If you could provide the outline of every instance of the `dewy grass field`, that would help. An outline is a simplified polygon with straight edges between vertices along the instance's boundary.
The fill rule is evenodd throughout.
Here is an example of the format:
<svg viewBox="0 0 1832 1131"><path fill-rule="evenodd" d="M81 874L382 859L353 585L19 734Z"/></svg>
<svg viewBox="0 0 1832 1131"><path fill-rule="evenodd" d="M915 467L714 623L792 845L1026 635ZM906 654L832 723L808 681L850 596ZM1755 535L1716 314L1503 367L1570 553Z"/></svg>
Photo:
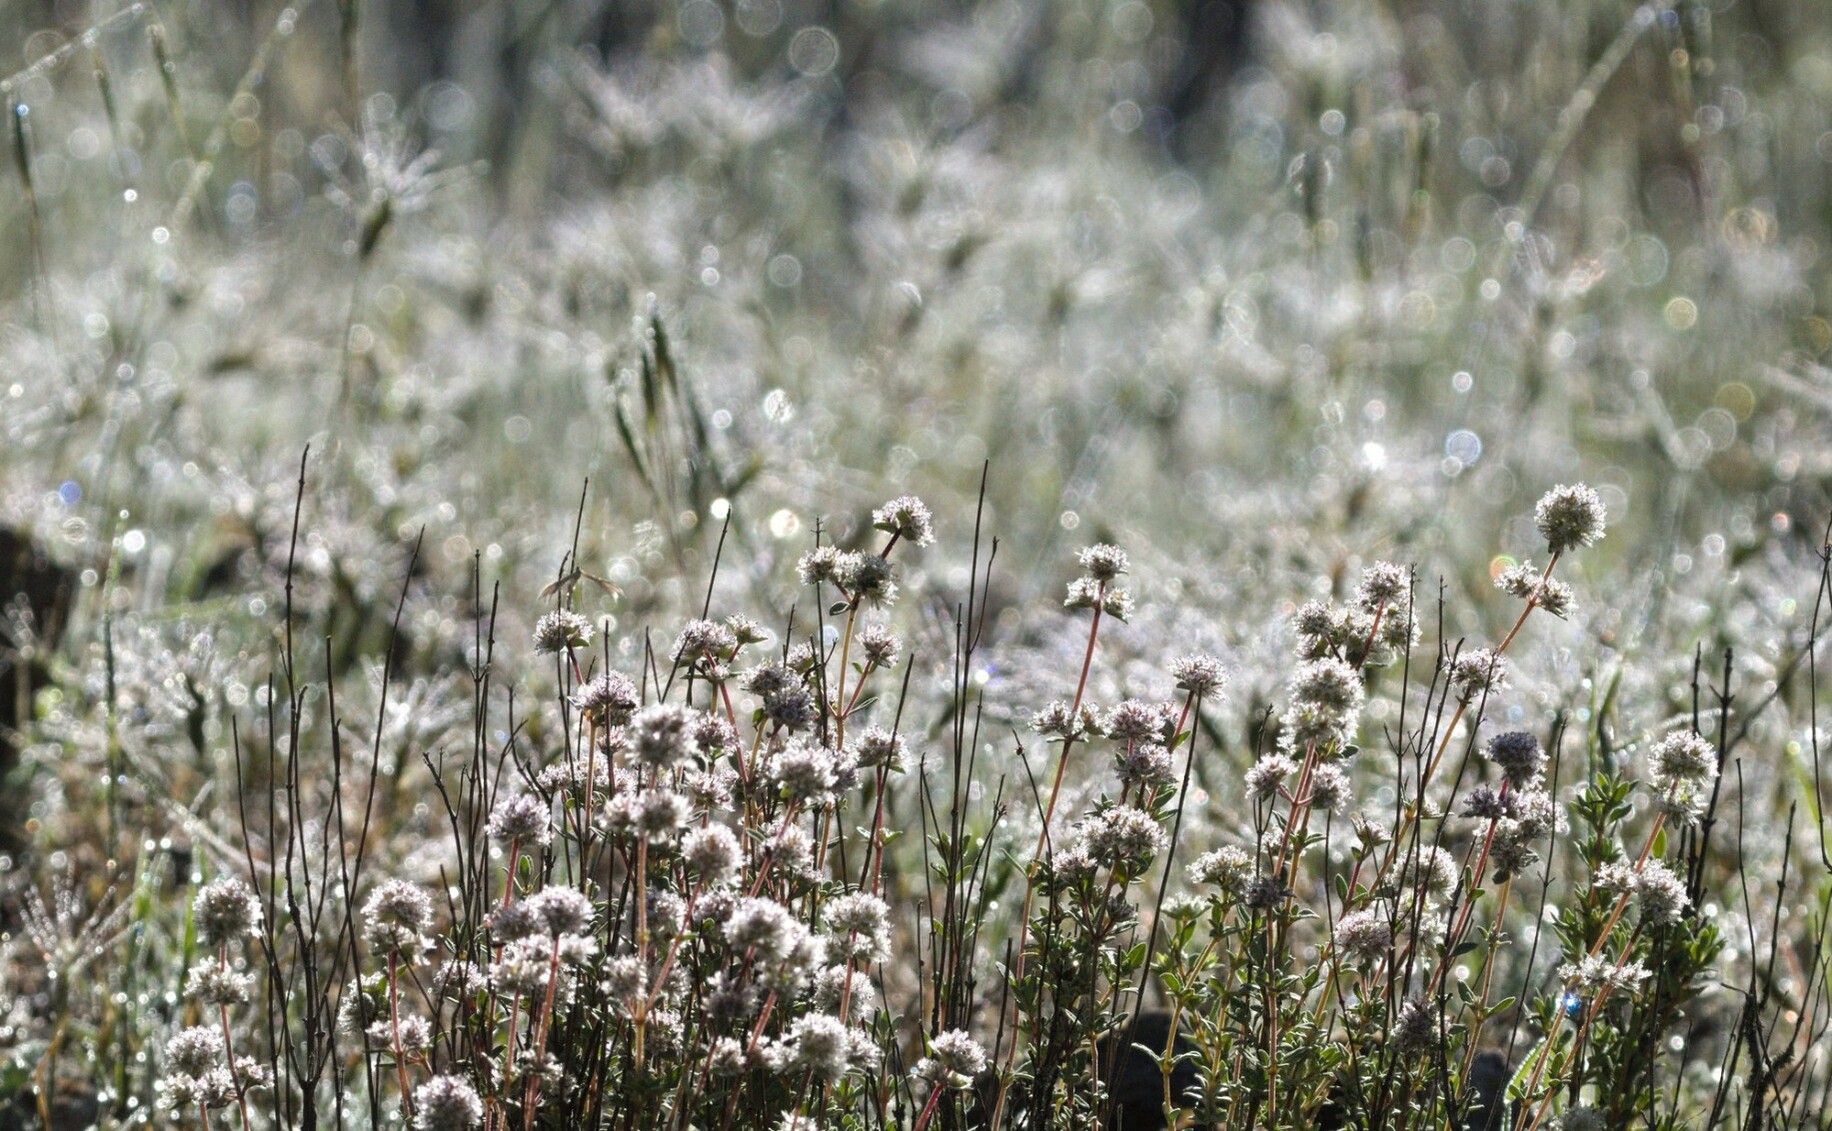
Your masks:
<svg viewBox="0 0 1832 1131"><path fill-rule="evenodd" d="M1832 866L1817 689L1826 657L1832 493L1832 8L1807 0L916 0L0 1L0 429L0 1128L554 1129L1789 1128L1832 1125Z"/></svg>

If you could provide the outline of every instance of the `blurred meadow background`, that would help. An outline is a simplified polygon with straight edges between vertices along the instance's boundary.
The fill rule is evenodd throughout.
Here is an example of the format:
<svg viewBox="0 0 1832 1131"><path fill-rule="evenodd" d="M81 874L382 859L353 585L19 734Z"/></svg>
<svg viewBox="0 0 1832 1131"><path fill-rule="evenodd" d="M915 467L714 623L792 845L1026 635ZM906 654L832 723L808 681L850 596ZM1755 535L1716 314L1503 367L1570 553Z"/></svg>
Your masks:
<svg viewBox="0 0 1832 1131"><path fill-rule="evenodd" d="M224 871L265 874L270 845L251 842L247 782L341 730L370 848L396 877L438 888L452 848L430 768L446 751L563 749L568 725L549 707L571 678L527 646L556 592L593 623L599 665L649 671L687 618L744 611L787 647L828 611L798 587L795 564L817 542L866 547L872 507L914 493L931 507L939 544L901 563L899 725L916 753L970 745L985 761L959 788L990 844L1005 829L1020 886L1037 815L1011 803L1032 711L1074 692L1088 628L1058 607L1080 546L1112 541L1130 552L1131 617L1103 633L1087 694L1103 703L1170 693L1167 659L1197 649L1219 657L1232 682L1207 708L1175 865L1254 834L1240 779L1274 732L1304 601L1346 597L1377 559L1415 566L1423 680L1438 642L1499 640L1520 610L1494 579L1546 550L1533 505L1555 483L1588 482L1609 513L1607 537L1559 566L1577 607L1522 631L1494 725L1561 736L1569 782L1630 760L1686 719L1718 743L1724 774L1696 907L1723 935L1698 997L1660 1039L1676 1101L1637 1116L1651 1126L1824 1126L1828 863L1814 691L1832 467L1832 8L1805 0L526 0L0 0L0 431L0 1128L159 1125L160 1051L179 1026L195 887ZM1405 678L1385 674L1369 693L1361 745L1406 729ZM987 941L969 1028L994 1045L998 945ZM914 964L880 989L893 1015L935 1007ZM933 956L934 932L888 890L909 953ZM1008 890L987 904L988 939L1012 935L1019 900ZM1094 804L1100 773L1067 773L1062 811ZM912 831L898 881L918 901L925 868ZM890 800L904 828L929 827L915 787ZM1529 984L1556 956L1551 945L1517 965Z"/></svg>

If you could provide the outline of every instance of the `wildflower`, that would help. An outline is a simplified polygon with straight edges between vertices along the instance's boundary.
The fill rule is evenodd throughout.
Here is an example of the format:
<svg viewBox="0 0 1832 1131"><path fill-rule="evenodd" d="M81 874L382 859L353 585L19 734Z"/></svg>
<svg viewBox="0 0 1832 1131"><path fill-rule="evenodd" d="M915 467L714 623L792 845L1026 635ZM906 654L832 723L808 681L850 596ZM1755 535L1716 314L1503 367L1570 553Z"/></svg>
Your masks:
<svg viewBox="0 0 1832 1131"><path fill-rule="evenodd" d="M1589 955L1575 964L1569 963L1560 967L1560 978L1584 991L1592 993L1605 989L1634 993L1651 972L1638 960L1618 966L1601 955Z"/></svg>
<svg viewBox="0 0 1832 1131"><path fill-rule="evenodd" d="M397 955L410 961L431 944L422 936L431 924L433 913L432 900L422 889L398 880L390 880L376 889L362 909L364 939L379 953Z"/></svg>
<svg viewBox="0 0 1832 1131"><path fill-rule="evenodd" d="M1600 497L1596 491L1584 484L1560 485L1548 491L1538 502L1535 509L1535 523L1541 535L1546 539L1549 553L1557 554L1569 549L1589 546L1604 536L1606 513Z"/></svg>
<svg viewBox="0 0 1832 1131"><path fill-rule="evenodd" d="M1245 772L1245 783L1249 793L1259 800L1270 798L1278 792L1284 780L1298 770L1297 762L1284 754L1272 753L1264 756Z"/></svg>
<svg viewBox="0 0 1832 1131"><path fill-rule="evenodd" d="M1352 798L1350 782L1347 773L1339 766L1332 764L1321 764L1313 768L1309 793L1309 805L1332 814L1338 814L1344 810Z"/></svg>
<svg viewBox="0 0 1832 1131"><path fill-rule="evenodd" d="M804 730L811 726L818 715L814 697L803 688L795 688L765 696L762 705L764 717L775 726L791 732Z"/></svg>
<svg viewBox="0 0 1832 1131"><path fill-rule="evenodd" d="M1082 705L1078 715L1067 702L1059 700L1052 702L1032 717L1031 728L1042 734L1068 739L1079 739L1099 730L1098 716L1092 705Z"/></svg>
<svg viewBox="0 0 1832 1131"><path fill-rule="evenodd" d="M903 762L904 743L901 737L876 726L867 728L855 738L853 752L860 767L873 768L885 766L893 770L901 770Z"/></svg>
<svg viewBox="0 0 1832 1131"><path fill-rule="evenodd" d="M524 903L539 925L539 929L551 937L582 932L590 923L593 916L593 908L590 899L577 890L569 887L548 886L528 897Z"/></svg>
<svg viewBox="0 0 1832 1131"><path fill-rule="evenodd" d="M646 998L650 990L648 969L642 959L633 955L627 955L613 960L606 964L600 987L606 995L620 1002L639 1002Z"/></svg>
<svg viewBox="0 0 1832 1131"><path fill-rule="evenodd" d="M1351 818L1351 825L1361 845L1370 848L1385 844L1390 840L1391 834L1385 825L1364 813L1359 812Z"/></svg>
<svg viewBox="0 0 1832 1131"><path fill-rule="evenodd" d="M1563 831L1568 827L1563 810L1548 791L1541 785L1536 784L1513 795L1513 818L1521 835L1533 840L1543 839Z"/></svg>
<svg viewBox="0 0 1832 1131"><path fill-rule="evenodd" d="M719 886L736 881L742 862L742 851L737 837L723 825L712 824L689 831L681 842L682 858L690 872L710 886Z"/></svg>
<svg viewBox="0 0 1832 1131"><path fill-rule="evenodd" d="M1356 592L1355 601L1363 611L1371 613L1378 609L1388 608L1401 602L1410 591L1410 577L1406 568L1390 562L1377 562L1365 570Z"/></svg>
<svg viewBox="0 0 1832 1131"><path fill-rule="evenodd" d="M1492 736L1484 750L1485 757L1499 769L1513 788L1520 789L1525 787L1539 776L1546 762L1546 755L1536 738L1528 732L1514 731Z"/></svg>
<svg viewBox="0 0 1832 1131"><path fill-rule="evenodd" d="M533 634L534 647L537 654L546 655L588 646L592 635L592 626L586 618L570 610L561 609L545 614L537 621Z"/></svg>
<svg viewBox="0 0 1832 1131"><path fill-rule="evenodd" d="M365 1039L370 1048L377 1050L391 1050L397 1046L406 1053L430 1048L432 1041L432 1031L429 1021L423 1017L403 1014L397 1021L391 1017L385 1016L373 1023L365 1033Z"/></svg>
<svg viewBox="0 0 1832 1131"><path fill-rule="evenodd" d="M1333 753L1342 751L1350 744L1365 696L1360 677L1353 667L1338 658L1323 658L1300 664L1288 684L1292 702L1281 716L1280 744L1289 753L1301 754L1313 749Z"/></svg>
<svg viewBox="0 0 1832 1131"><path fill-rule="evenodd" d="M1180 657L1172 663L1170 671L1177 687L1199 697L1205 696L1220 689L1226 683L1226 677L1219 659L1203 653L1191 653Z"/></svg>
<svg viewBox="0 0 1832 1131"><path fill-rule="evenodd" d="M184 1029L168 1042L165 1050L168 1064L175 1073L198 1078L224 1061L225 1047L221 1032L214 1028L197 1026Z"/></svg>
<svg viewBox="0 0 1832 1131"><path fill-rule="evenodd" d="M1302 641L1301 653L1308 658L1320 658L1345 640L1347 623L1345 614L1326 601L1313 600L1301 605L1293 617L1292 625Z"/></svg>
<svg viewBox="0 0 1832 1131"><path fill-rule="evenodd" d="M258 932L262 919L261 905L254 892L239 878L231 876L212 881L199 890L193 904L193 920L201 945L218 946L237 938L249 936Z"/></svg>
<svg viewBox="0 0 1832 1131"><path fill-rule="evenodd" d="M1449 681L1460 703L1467 704L1480 696L1507 688L1509 684L1506 660L1491 649L1473 649L1459 654L1451 660L1449 668Z"/></svg>
<svg viewBox="0 0 1832 1131"><path fill-rule="evenodd" d="M226 1068L216 1067L196 1076L179 1073L161 1079L164 1087L159 1100L160 1105L175 1113L197 1108L213 1109L226 1106L235 1099L234 1079Z"/></svg>
<svg viewBox="0 0 1832 1131"><path fill-rule="evenodd" d="M1281 905L1292 896L1293 892L1276 877L1265 875L1257 875L1246 881L1241 893L1242 904L1252 911L1269 911Z"/></svg>
<svg viewBox="0 0 1832 1131"><path fill-rule="evenodd" d="M1289 693L1293 700L1338 713L1358 712L1366 698L1360 675L1347 663L1334 659L1322 659L1301 664L1290 679Z"/></svg>
<svg viewBox="0 0 1832 1131"><path fill-rule="evenodd" d="M900 654L901 642L885 625L874 623L866 626L859 635L858 641L866 663L870 666L878 668L891 668L896 666Z"/></svg>
<svg viewBox="0 0 1832 1131"><path fill-rule="evenodd" d="M840 587L856 601L865 601L877 606L893 602L898 591L894 581L894 568L889 561L874 554L847 551L840 556L835 580Z"/></svg>
<svg viewBox="0 0 1832 1131"><path fill-rule="evenodd" d="M619 793L611 801L607 809L607 817L611 828L622 833L639 835L653 844L667 843L691 818L691 809L686 797L672 790L659 788L633 790Z"/></svg>
<svg viewBox="0 0 1832 1131"><path fill-rule="evenodd" d="M490 914L488 921L492 933L499 941L519 939L536 934L541 930L541 924L533 910L525 900L500 907Z"/></svg>
<svg viewBox="0 0 1832 1131"><path fill-rule="evenodd" d="M739 614L733 614L726 618L724 624L739 646L765 642L770 638L768 632L750 618Z"/></svg>
<svg viewBox="0 0 1832 1131"><path fill-rule="evenodd" d="M832 803L837 776L833 753L823 747L800 741L793 741L773 755L768 764L768 775L777 787L782 797L793 802L821 807Z"/></svg>
<svg viewBox="0 0 1832 1131"><path fill-rule="evenodd" d="M706 770L689 773L683 779L683 788L693 807L702 812L730 809L732 802L733 790L738 778L737 772L728 765L718 765Z"/></svg>
<svg viewBox="0 0 1832 1131"><path fill-rule="evenodd" d="M1529 561L1504 569L1496 579L1496 586L1513 596L1527 600L1533 600L1537 606L1558 617L1564 617L1573 607L1573 594L1569 586L1558 580L1544 577Z"/></svg>
<svg viewBox="0 0 1832 1131"><path fill-rule="evenodd" d="M627 676L615 671L604 673L587 682L573 697L574 707L607 727L623 726L640 704L640 695L635 683Z"/></svg>
<svg viewBox="0 0 1832 1131"><path fill-rule="evenodd" d="M829 1082L838 1081L849 1069L850 1044L845 1023L835 1016L822 1013L809 1013L795 1019L783 1044L787 1050L786 1065L798 1070L810 1072Z"/></svg>
<svg viewBox="0 0 1832 1131"><path fill-rule="evenodd" d="M1509 816L1512 810L1512 797L1486 784L1473 787L1466 797L1460 816L1482 820L1497 821Z"/></svg>
<svg viewBox="0 0 1832 1131"><path fill-rule="evenodd" d="M1187 867L1186 872L1192 883L1211 885L1228 890L1236 889L1247 876L1253 865L1252 858L1242 849L1232 846L1226 846L1205 853Z"/></svg>
<svg viewBox="0 0 1832 1131"><path fill-rule="evenodd" d="M631 751L639 763L658 770L676 768L695 759L700 753L695 735L697 712L677 704L657 704L642 709L633 716L626 729L626 737Z"/></svg>
<svg viewBox="0 0 1832 1131"><path fill-rule="evenodd" d="M1164 831L1148 812L1129 806L1117 806L1089 818L1080 829L1079 846L1097 865L1130 875L1136 875L1145 868L1164 844Z"/></svg>
<svg viewBox="0 0 1832 1131"><path fill-rule="evenodd" d="M1490 849L1490 862L1494 869L1494 878L1499 882L1522 873L1541 858L1530 839L1520 834L1519 829L1510 827L1515 822L1503 821L1497 825Z"/></svg>
<svg viewBox="0 0 1832 1131"><path fill-rule="evenodd" d="M1164 711L1159 706L1137 699L1128 699L1117 705L1108 712L1103 722L1103 728L1109 737L1120 741L1133 742L1162 738L1169 724Z"/></svg>
<svg viewBox="0 0 1832 1131"><path fill-rule="evenodd" d="M1117 769L1124 783L1157 786L1165 785L1173 780L1173 769L1171 752L1163 745L1153 742L1129 744L1116 754Z"/></svg>
<svg viewBox="0 0 1832 1131"><path fill-rule="evenodd" d="M766 961L774 961L793 951L804 929L788 911L773 900L752 897L740 899L723 924L723 932L728 943L737 951L753 950Z"/></svg>
<svg viewBox="0 0 1832 1131"><path fill-rule="evenodd" d="M764 663L745 673L740 682L742 690L761 697L765 697L801 687L802 682L799 674L786 665L778 663Z"/></svg>
<svg viewBox="0 0 1832 1131"><path fill-rule="evenodd" d="M481 1124L484 1113L483 1103L472 1085L462 1078L454 1075L440 1075L419 1086L414 1093L414 1131L470 1131Z"/></svg>
<svg viewBox="0 0 1832 1131"><path fill-rule="evenodd" d="M929 1042L930 1056L920 1059L912 1073L915 1078L936 1086L956 1090L963 1090L971 1086L975 1077L986 1068L986 1054L983 1046L963 1030L955 1029L936 1034Z"/></svg>
<svg viewBox="0 0 1832 1131"><path fill-rule="evenodd" d="M742 1074L748 1066L744 1045L734 1038L723 1037L715 1039L707 1055L708 1070L715 1076L730 1078Z"/></svg>
<svg viewBox="0 0 1832 1131"><path fill-rule="evenodd" d="M811 992L811 1000L817 1009L838 1012L844 991L848 1015L855 1018L865 1018L875 1011L877 1003L876 989L870 977L861 971L851 970L844 964L835 964L827 967L816 975Z"/></svg>
<svg viewBox="0 0 1832 1131"><path fill-rule="evenodd" d="M886 961L890 956L889 908L882 899L865 892L854 892L831 899L824 910L823 921L830 938L829 949L835 960L864 964Z"/></svg>
<svg viewBox="0 0 1832 1131"><path fill-rule="evenodd" d="M1416 890L1431 900L1441 900L1453 891L1461 875L1455 858L1450 852L1436 845L1426 845L1408 853L1401 865L1400 885L1408 891Z"/></svg>
<svg viewBox="0 0 1832 1131"><path fill-rule="evenodd" d="M1104 613L1123 621L1129 616L1132 605L1130 596L1123 591L1106 587L1091 578L1078 578L1068 583L1064 607L1071 610L1099 609Z"/></svg>
<svg viewBox="0 0 1832 1131"><path fill-rule="evenodd" d="M873 511L872 519L874 528L913 542L918 546L927 546L934 542L930 509L916 496L904 496L892 500Z"/></svg>
<svg viewBox="0 0 1832 1131"><path fill-rule="evenodd" d="M1334 943L1338 949L1358 960L1367 961L1386 955L1393 941L1392 926L1387 915L1372 907L1345 914L1338 922L1333 935Z"/></svg>
<svg viewBox="0 0 1832 1131"><path fill-rule="evenodd" d="M486 830L491 839L503 844L522 843L533 845L547 845L551 839L548 804L530 794L515 794L498 800L486 823Z"/></svg>
<svg viewBox="0 0 1832 1131"><path fill-rule="evenodd" d="M803 585L815 585L825 582L837 581L842 554L837 548L830 546L821 546L803 555L796 566L799 578Z"/></svg>
<svg viewBox="0 0 1832 1131"><path fill-rule="evenodd" d="M503 945L500 956L490 969L491 984L500 992L516 995L532 996L545 992L551 967L551 943L539 937L530 936L512 939Z"/></svg>
<svg viewBox="0 0 1832 1131"><path fill-rule="evenodd" d="M702 754L708 755L718 751L734 751L740 749L741 743L735 727L725 718L709 713L695 713L691 730L694 742Z"/></svg>
<svg viewBox="0 0 1832 1131"><path fill-rule="evenodd" d="M1598 1108L1588 1105L1577 1105L1565 1112L1555 1125L1557 1131L1606 1131L1609 1125L1603 1112Z"/></svg>
<svg viewBox="0 0 1832 1131"><path fill-rule="evenodd" d="M1660 741L1649 754L1650 783L1660 798L1663 809L1680 824L1692 824L1702 816L1709 803L1709 791L1718 774L1718 761L1715 749L1709 742L1691 731L1676 731Z"/></svg>
<svg viewBox="0 0 1832 1131"><path fill-rule="evenodd" d="M675 664L689 664L708 659L730 659L738 647L738 639L733 630L725 624L704 619L688 620L677 636L672 655Z"/></svg>
<svg viewBox="0 0 1832 1131"><path fill-rule="evenodd" d="M1128 571L1128 559L1126 553L1117 546L1102 543L1088 546L1078 552L1078 561L1089 577L1097 582L1110 582Z"/></svg>
<svg viewBox="0 0 1832 1131"><path fill-rule="evenodd" d="M1638 868L1620 863L1605 864L1598 868L1592 880L1592 887L1600 892L1619 897L1638 897L1644 922L1659 926L1678 922L1691 902L1684 883L1664 861L1650 858Z"/></svg>
<svg viewBox="0 0 1832 1131"><path fill-rule="evenodd" d="M1390 1040L1396 1052L1407 1058L1418 1057L1434 1048L1438 1039L1438 1018L1426 1000L1414 997L1407 1000L1400 1008L1391 1028Z"/></svg>
<svg viewBox="0 0 1832 1131"><path fill-rule="evenodd" d="M474 963L463 960L453 959L443 963L431 977L431 986L435 995L455 1000L470 998L482 993L488 988L488 982L480 968Z"/></svg>
<svg viewBox="0 0 1832 1131"><path fill-rule="evenodd" d="M252 987L252 978L215 961L207 961L191 968L188 973L185 990L186 995L206 1005L212 1006L243 1003L249 1000Z"/></svg>
<svg viewBox="0 0 1832 1131"><path fill-rule="evenodd" d="M778 873L793 879L810 880L818 878L814 866L813 837L806 828L796 825L781 828L769 843L768 850Z"/></svg>

